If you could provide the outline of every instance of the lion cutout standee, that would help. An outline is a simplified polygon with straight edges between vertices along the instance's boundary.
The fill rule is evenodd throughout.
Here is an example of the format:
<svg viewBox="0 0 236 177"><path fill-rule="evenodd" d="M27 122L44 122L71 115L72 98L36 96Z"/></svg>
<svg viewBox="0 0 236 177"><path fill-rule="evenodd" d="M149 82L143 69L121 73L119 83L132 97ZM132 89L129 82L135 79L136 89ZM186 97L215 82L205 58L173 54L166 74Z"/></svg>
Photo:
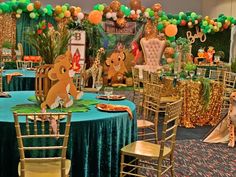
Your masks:
<svg viewBox="0 0 236 177"><path fill-rule="evenodd" d="M126 56L123 50L124 49L119 49L121 50L116 50L112 53L110 57L107 58L105 62L108 67L108 84L115 83L118 81L123 79L126 72L127 72L127 68L126 68L124 60L126 59Z"/></svg>
<svg viewBox="0 0 236 177"><path fill-rule="evenodd" d="M71 55L69 51L67 51L65 55L61 55L56 58L54 64L53 68L49 71L48 76L52 81L57 81L57 83L52 86L48 93L45 101L41 104L41 108L42 110L46 110L47 106L51 109L57 108L61 102L63 106L64 107L70 107L73 103L73 98L71 98L72 95L75 99L79 99L83 94L83 92L77 92L77 91L72 79L73 79L74 71L70 70L71 66L70 61Z"/></svg>

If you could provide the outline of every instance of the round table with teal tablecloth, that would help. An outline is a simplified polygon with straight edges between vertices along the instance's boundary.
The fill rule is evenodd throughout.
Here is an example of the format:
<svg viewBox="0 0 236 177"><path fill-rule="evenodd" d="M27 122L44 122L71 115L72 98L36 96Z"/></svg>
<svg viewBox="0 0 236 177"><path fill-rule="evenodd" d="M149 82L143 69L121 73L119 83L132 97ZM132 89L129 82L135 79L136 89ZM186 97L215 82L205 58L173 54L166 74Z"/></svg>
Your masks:
<svg viewBox="0 0 236 177"><path fill-rule="evenodd" d="M35 90L35 71L25 70L4 70L3 75L3 90L6 91L18 91L31 90ZM15 72L23 74L22 76L13 76L10 82L8 84L7 81L6 75L9 74L15 73Z"/></svg>
<svg viewBox="0 0 236 177"><path fill-rule="evenodd" d="M128 144L137 139L137 130L135 105L131 101L125 100L120 101L110 101L109 103L129 106L133 114L134 117L131 121L127 112L116 112L114 113L102 112L96 109L94 104L88 112L78 112L72 114L71 128L67 154L67 158L70 158L72 162L71 171L71 177L118 177L119 175L120 149L127 144ZM0 98L0 177L17 177L17 167L19 160L19 156L12 112L11 111L11 107L20 104L31 103L26 99L34 94L33 91L10 92L12 98ZM82 99L96 99L96 94L89 93L85 93ZM108 101L101 100L102 104Z"/></svg>

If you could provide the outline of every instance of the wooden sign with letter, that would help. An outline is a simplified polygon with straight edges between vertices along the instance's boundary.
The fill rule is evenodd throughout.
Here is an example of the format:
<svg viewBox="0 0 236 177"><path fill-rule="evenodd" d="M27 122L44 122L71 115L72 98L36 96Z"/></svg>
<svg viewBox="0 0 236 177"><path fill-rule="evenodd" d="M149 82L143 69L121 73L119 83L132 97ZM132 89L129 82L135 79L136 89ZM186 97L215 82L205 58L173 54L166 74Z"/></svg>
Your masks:
<svg viewBox="0 0 236 177"><path fill-rule="evenodd" d="M116 22L110 21L106 21L103 23L103 27L105 31L105 32L110 33L116 34L120 34L135 35L136 33L136 23L134 22L127 22L123 28L118 28L116 24L114 23Z"/></svg>

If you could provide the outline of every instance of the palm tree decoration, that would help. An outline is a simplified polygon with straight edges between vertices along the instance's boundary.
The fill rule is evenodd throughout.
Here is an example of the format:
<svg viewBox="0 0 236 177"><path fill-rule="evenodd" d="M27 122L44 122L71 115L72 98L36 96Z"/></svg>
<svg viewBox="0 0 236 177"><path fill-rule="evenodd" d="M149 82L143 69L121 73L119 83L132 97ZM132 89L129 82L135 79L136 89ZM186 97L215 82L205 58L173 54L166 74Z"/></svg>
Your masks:
<svg viewBox="0 0 236 177"><path fill-rule="evenodd" d="M35 27L37 28L32 28L26 32L26 38L27 42L31 45L38 51L40 56L42 57L45 64L53 64L56 57L65 53L67 49L72 33L65 27L63 27L59 29L55 29L52 24L47 22L43 20Z"/></svg>

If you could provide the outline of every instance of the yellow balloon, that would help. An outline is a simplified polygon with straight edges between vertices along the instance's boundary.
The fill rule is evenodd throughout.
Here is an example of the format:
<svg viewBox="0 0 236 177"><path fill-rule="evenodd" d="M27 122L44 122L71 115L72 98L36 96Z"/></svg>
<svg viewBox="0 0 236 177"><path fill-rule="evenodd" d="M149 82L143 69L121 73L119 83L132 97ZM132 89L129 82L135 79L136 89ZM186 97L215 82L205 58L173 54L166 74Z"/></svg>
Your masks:
<svg viewBox="0 0 236 177"><path fill-rule="evenodd" d="M80 7L76 7L75 11L78 13L82 12L81 11L81 8Z"/></svg>

